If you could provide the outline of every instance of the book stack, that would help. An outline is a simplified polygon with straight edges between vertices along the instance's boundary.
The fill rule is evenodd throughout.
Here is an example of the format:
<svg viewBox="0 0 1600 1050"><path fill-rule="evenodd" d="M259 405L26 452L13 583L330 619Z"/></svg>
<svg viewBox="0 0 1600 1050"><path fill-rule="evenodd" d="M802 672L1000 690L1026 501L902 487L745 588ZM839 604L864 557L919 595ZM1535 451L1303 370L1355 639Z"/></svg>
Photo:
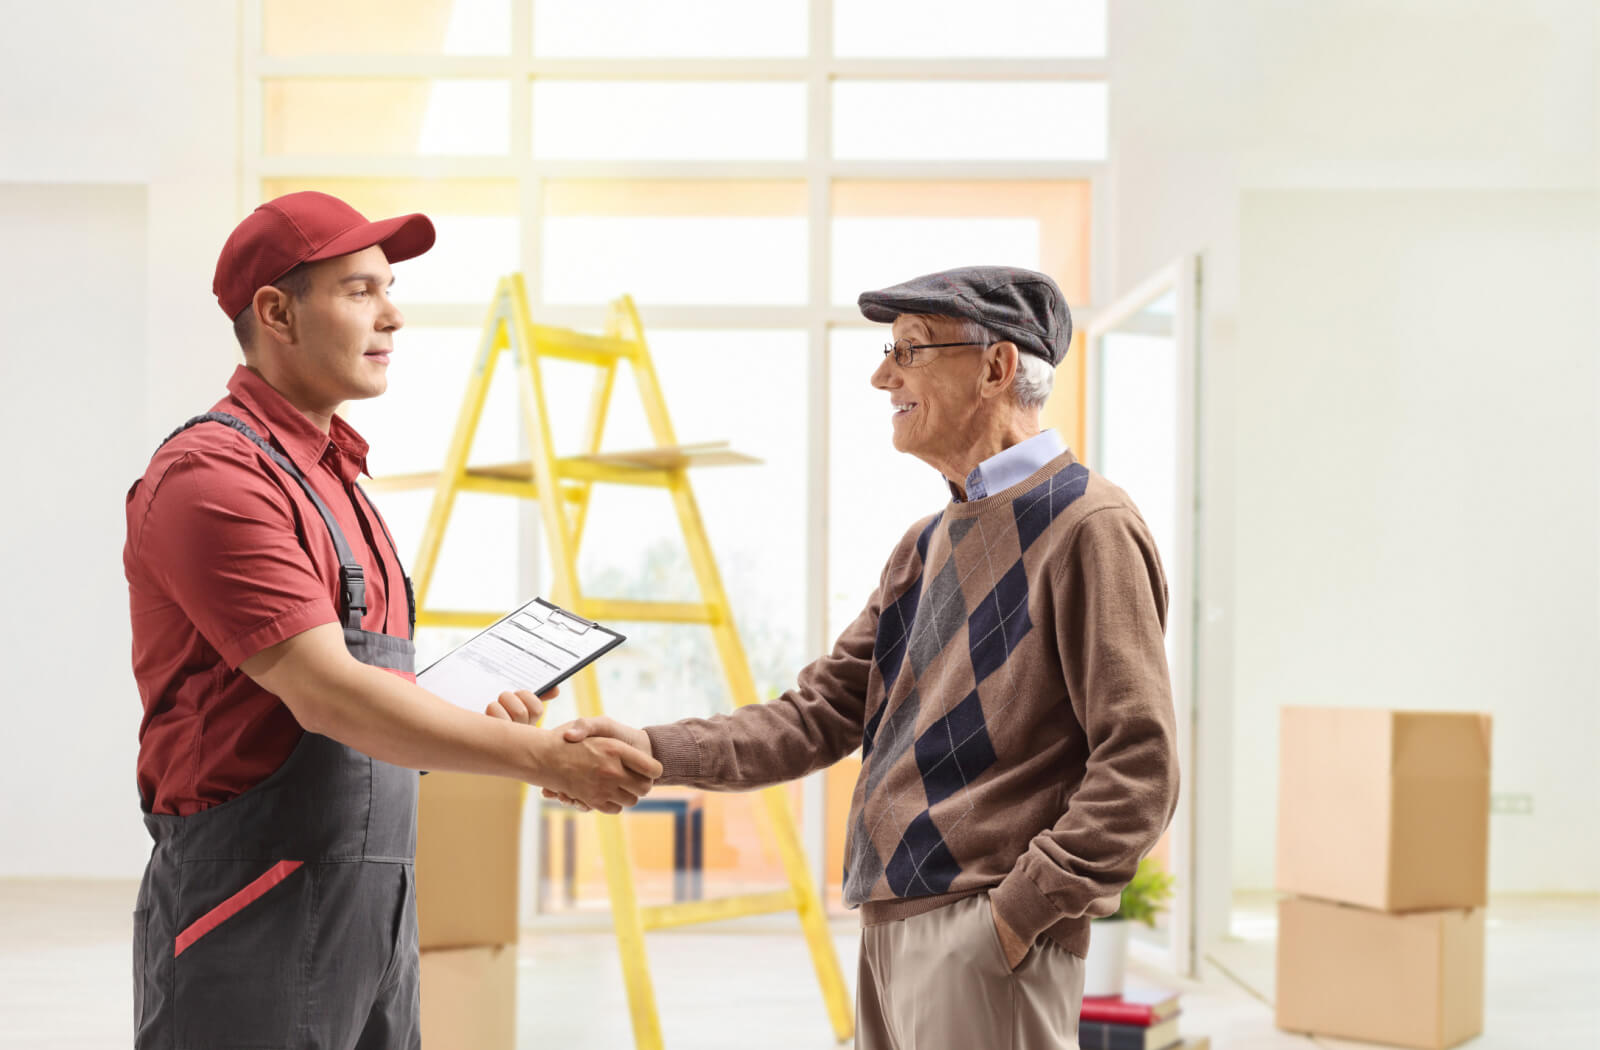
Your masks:
<svg viewBox="0 0 1600 1050"><path fill-rule="evenodd" d="M1288 707L1281 710L1277 889L1291 895L1279 901L1275 1023L1284 1030L1432 1050L1452 1047L1482 1031L1491 726L1489 716L1477 713Z"/></svg>
<svg viewBox="0 0 1600 1050"><path fill-rule="evenodd" d="M1078 1041L1080 1050L1205 1050L1206 1040L1184 1041L1179 1032L1179 992L1151 985L1145 985L1129 980L1122 995L1084 998L1080 1010Z"/></svg>

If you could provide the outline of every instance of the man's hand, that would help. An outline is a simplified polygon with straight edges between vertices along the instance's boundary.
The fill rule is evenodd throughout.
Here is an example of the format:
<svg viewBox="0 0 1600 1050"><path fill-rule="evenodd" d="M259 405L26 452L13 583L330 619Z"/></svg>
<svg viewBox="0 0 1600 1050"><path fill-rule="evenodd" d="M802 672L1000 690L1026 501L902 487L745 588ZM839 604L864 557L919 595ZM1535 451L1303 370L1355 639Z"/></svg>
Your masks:
<svg viewBox="0 0 1600 1050"><path fill-rule="evenodd" d="M999 915L991 911L992 917L1008 968L1014 972L1032 947L1020 937Z"/></svg>
<svg viewBox="0 0 1600 1050"><path fill-rule="evenodd" d="M642 730L627 725L607 716L592 718L582 718L569 723L557 730L565 741L575 744L591 739L596 740L607 738L618 740L653 760L653 753L648 735ZM582 799L546 786L543 796L586 811L590 808ZM656 771L652 776L652 780L660 775L660 763L654 763Z"/></svg>
<svg viewBox="0 0 1600 1050"><path fill-rule="evenodd" d="M543 775L540 779L544 795L584 809L594 809L613 814L637 803L662 773L662 765L651 756L647 735L607 718L580 720L590 725L590 731L573 734L570 726L566 732L549 734L543 756ZM616 732L603 732L592 728L602 723ZM635 740L642 741L642 747L632 746Z"/></svg>
<svg viewBox="0 0 1600 1050"><path fill-rule="evenodd" d="M553 688L548 692L537 696L529 690L503 691L497 699L485 708L486 715L528 725L537 725L544 712L546 703L559 695L559 688Z"/></svg>

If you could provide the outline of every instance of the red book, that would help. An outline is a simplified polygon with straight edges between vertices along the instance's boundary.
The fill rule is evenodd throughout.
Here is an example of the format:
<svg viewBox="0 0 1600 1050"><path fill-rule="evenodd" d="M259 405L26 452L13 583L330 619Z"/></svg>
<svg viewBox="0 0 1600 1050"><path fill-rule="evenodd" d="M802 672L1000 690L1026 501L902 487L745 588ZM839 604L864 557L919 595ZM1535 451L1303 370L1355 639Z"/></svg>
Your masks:
<svg viewBox="0 0 1600 1050"><path fill-rule="evenodd" d="M1130 981L1120 996L1098 997L1084 997L1080 1011L1080 1020L1149 1027L1176 1015L1179 1008L1179 993L1158 986L1136 984Z"/></svg>

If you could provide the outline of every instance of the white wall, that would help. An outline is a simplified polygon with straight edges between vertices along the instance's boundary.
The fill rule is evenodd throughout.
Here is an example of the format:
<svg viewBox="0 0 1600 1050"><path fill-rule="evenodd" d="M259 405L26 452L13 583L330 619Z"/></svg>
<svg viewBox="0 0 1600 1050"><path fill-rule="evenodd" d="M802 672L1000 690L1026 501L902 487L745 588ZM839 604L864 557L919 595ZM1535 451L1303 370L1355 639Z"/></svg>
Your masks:
<svg viewBox="0 0 1600 1050"><path fill-rule="evenodd" d="M107 860L120 869L143 848L133 785L133 748L141 711L128 664L130 638L120 556L123 527L121 494L143 466L137 443L127 439L142 430L143 401L127 395L142 390L145 376L146 201L143 186L0 184L0 224L8 244L29 246L27 253L0 252L0 332L4 332L6 410L0 414L0 446L9 449L9 506L0 558L8 599L0 609L0 634L5 640L7 731L0 739L0 794L10 801L3 811L6 873L95 873Z"/></svg>
<svg viewBox="0 0 1600 1050"><path fill-rule="evenodd" d="M1569 191L1261 190L1243 194L1237 462L1238 577L1237 868L1242 883L1270 886L1272 835L1242 833L1274 818L1276 710L1285 703L1477 710L1495 715L1493 790L1531 793L1534 814L1492 819L1491 889L1600 891L1600 848L1588 830L1600 826L1600 709L1595 669L1597 560L1596 361L1591 295L1597 271L1595 194Z"/></svg>
<svg viewBox="0 0 1600 1050"><path fill-rule="evenodd" d="M7 504L0 567L9 598L0 614L0 658L7 669L8 732L0 735L0 843L0 874L137 875L149 850L138 815L134 775L139 704L128 667L127 596L120 563L123 495L161 435L218 396L235 359L227 324L210 295L212 267L223 237L238 219L237 5L206 0L153 0L149 3L76 5L6 3L0 47L0 240L8 249L1 262L0 345L6 383L2 430L20 486Z"/></svg>
<svg viewBox="0 0 1600 1050"><path fill-rule="evenodd" d="M1600 474L1595 334L1600 28L1585 0L1500 4L1416 0L1303 4L1200 0L1186 6L1111 4L1114 291L1126 288L1181 251L1205 251L1207 282L1204 503L1212 531L1202 560L1210 604L1202 638L1202 731L1223 736L1222 763L1199 770L1203 834L1227 835L1235 886L1272 886L1278 707L1303 702L1473 708L1497 713L1495 790L1533 793L1534 817L1494 817L1490 883L1494 890L1600 890L1600 855L1586 829L1600 824L1600 785L1575 740L1596 741L1600 580L1596 489ZM1481 464L1538 491L1539 522L1523 522L1499 496L1465 490L1467 464ZM1493 541L1526 543L1518 559L1488 555ZM1323 476L1347 490L1333 514Z"/></svg>

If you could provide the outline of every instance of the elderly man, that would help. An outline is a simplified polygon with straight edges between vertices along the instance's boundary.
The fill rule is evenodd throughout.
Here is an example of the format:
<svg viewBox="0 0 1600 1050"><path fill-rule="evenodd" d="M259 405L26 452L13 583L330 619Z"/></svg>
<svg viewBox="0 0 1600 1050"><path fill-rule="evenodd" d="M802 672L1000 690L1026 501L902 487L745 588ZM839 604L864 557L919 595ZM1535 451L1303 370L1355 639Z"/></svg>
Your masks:
<svg viewBox="0 0 1600 1050"><path fill-rule="evenodd" d="M1163 645L1166 587L1150 531L1125 493L1079 463L1054 432L1039 428L1039 412L1072 336L1069 312L1057 286L1044 274L1003 267L971 267L934 274L859 296L865 317L893 325L893 339L871 381L890 396L894 445L939 470L952 497L943 510L910 526L889 556L872 597L829 654L801 671L797 686L776 699L726 715L634 730L600 718L573 723L567 738L617 734L662 761L664 783L725 790L758 788L827 767L860 746L863 760L849 819L844 898L862 909L857 1046L914 1050L1074 1047L1091 917L1115 911L1121 890L1171 818L1179 785L1173 712Z"/></svg>
<svg viewBox="0 0 1600 1050"><path fill-rule="evenodd" d="M241 222L222 248L213 289L244 351L224 398L170 436L128 494L125 566L130 592L134 672L144 705L137 774L146 825L154 841L134 912L135 1045L139 1047L308 1046L362 1050L419 1046L419 964L413 876L419 768L495 774L550 786L611 812L637 801L661 766L618 740L585 752L530 723L542 712L541 699L524 690L486 699L489 717L455 707L414 684L411 586L383 520L357 484L368 444L334 412L342 402L383 394L402 315L390 297L391 263L419 255L434 243L433 225L421 214L370 222L342 200L309 190L270 200Z"/></svg>

